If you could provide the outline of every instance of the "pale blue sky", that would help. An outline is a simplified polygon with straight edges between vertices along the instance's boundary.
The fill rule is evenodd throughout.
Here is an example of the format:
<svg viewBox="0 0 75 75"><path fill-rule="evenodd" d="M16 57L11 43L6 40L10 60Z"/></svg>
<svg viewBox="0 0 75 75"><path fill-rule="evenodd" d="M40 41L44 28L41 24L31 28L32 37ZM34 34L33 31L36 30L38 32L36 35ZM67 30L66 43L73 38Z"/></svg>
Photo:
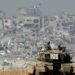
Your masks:
<svg viewBox="0 0 75 75"><path fill-rule="evenodd" d="M5 12L6 14L10 16L12 16L16 14L18 9L19 8L26 7L30 7L34 5L34 4L38 4L39 2L43 5L41 5L41 9L45 15L50 15L51 16L61 14L61 12L65 11L68 12L75 14L75 0L0 0L0 10L6 11Z"/></svg>

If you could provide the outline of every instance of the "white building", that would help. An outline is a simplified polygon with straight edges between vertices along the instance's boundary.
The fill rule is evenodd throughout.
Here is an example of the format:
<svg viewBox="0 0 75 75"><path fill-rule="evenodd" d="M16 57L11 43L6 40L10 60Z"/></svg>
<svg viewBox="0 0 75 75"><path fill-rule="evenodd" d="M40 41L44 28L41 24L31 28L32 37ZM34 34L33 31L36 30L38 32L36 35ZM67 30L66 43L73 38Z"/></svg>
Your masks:
<svg viewBox="0 0 75 75"><path fill-rule="evenodd" d="M10 27L12 24L12 19L10 18L4 18L3 21L5 27Z"/></svg>

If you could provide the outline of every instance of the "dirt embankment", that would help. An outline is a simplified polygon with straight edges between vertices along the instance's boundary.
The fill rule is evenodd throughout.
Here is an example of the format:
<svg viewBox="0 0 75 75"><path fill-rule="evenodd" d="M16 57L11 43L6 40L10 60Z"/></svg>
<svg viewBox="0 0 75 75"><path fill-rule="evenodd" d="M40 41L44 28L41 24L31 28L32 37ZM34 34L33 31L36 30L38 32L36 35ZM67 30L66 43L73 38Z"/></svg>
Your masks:
<svg viewBox="0 0 75 75"><path fill-rule="evenodd" d="M30 75L26 70L20 69L18 69L16 70L4 71L0 71L0 75Z"/></svg>

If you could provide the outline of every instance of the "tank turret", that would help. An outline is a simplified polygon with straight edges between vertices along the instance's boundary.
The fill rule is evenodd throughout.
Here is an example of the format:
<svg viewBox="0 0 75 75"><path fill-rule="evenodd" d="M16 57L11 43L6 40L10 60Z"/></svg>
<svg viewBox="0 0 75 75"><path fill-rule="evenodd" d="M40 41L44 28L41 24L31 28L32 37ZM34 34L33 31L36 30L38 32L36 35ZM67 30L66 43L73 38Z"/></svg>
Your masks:
<svg viewBox="0 0 75 75"><path fill-rule="evenodd" d="M46 50L42 51L41 50L39 51L39 58L38 58L41 61L49 62L49 63L51 62L52 63L54 60L57 60L60 61L61 63L70 63L71 57L70 55L69 52L66 52L66 47L65 46L58 45L58 48L57 49L51 49L51 47L49 47L49 43L48 43L48 46L47 46L48 48L46 48ZM49 48L50 48L50 51ZM47 50L48 49L48 50Z"/></svg>

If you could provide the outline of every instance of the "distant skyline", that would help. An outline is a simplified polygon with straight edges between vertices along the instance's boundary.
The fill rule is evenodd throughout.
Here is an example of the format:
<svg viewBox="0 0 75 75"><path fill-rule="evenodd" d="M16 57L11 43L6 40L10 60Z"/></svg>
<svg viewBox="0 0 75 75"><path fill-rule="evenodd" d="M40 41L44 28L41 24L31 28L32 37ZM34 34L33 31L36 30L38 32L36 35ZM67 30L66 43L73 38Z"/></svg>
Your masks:
<svg viewBox="0 0 75 75"><path fill-rule="evenodd" d="M30 8L35 5L41 3L41 7L40 8L43 12L43 14L49 16L53 16L61 14L63 12L67 12L75 14L75 0L0 0L0 10L4 11L5 12L7 16L13 16L17 14L18 8L24 8L25 7Z"/></svg>

